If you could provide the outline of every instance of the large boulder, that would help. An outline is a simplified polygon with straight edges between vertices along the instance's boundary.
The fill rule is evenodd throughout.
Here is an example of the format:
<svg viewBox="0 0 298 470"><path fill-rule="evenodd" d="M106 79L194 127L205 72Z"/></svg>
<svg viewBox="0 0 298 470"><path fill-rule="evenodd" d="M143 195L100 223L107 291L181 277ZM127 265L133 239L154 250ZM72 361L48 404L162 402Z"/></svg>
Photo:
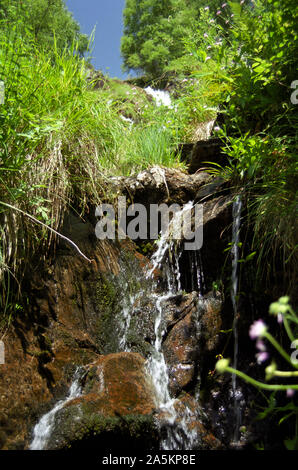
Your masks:
<svg viewBox="0 0 298 470"><path fill-rule="evenodd" d="M153 415L155 409L154 396L151 380L146 371L145 360L137 353L123 352L100 357L96 362L87 367L87 371L82 381L82 395L67 402L63 408L58 411L52 431L51 436L46 445L46 449L56 449L94 447L100 446L101 450L113 447L117 448L125 442L129 445L139 445L147 448L156 446L158 442L158 434Z"/></svg>

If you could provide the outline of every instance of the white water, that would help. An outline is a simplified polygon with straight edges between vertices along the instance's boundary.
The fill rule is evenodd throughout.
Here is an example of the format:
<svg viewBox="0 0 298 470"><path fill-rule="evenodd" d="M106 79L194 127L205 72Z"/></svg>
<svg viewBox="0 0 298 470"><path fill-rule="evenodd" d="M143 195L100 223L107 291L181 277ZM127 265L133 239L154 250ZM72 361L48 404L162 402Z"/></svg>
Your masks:
<svg viewBox="0 0 298 470"><path fill-rule="evenodd" d="M122 329L121 336L119 342L119 346L121 351L125 351L127 352L130 350L127 344L127 336L130 326L132 315L134 304L136 300L140 294L136 295L129 295L126 303L123 308L122 313Z"/></svg>
<svg viewBox="0 0 298 470"><path fill-rule="evenodd" d="M241 212L242 204L240 196L238 194L233 204L233 213L232 242L232 281L231 296L234 318L233 323L234 347L233 368L237 369L239 344L238 343L238 314L237 310L238 276L239 245L240 235L240 230ZM239 405L239 398L241 391L237 390L236 375L232 373L232 389L234 400L235 424L234 439L234 443L239 442L239 431L241 415L241 411Z"/></svg>
<svg viewBox="0 0 298 470"><path fill-rule="evenodd" d="M122 115L120 115L120 118L125 122L129 123L129 128L131 129L134 124L134 121L133 120Z"/></svg>
<svg viewBox="0 0 298 470"><path fill-rule="evenodd" d="M146 276L152 280L153 286L152 299L156 307L156 316L154 325L155 337L152 354L147 363L147 367L155 387L155 394L156 406L163 416L165 435L161 442L161 448L165 450L182 450L193 449L197 438L195 428L190 425L197 417L187 406L180 403L177 399L171 398L169 387L169 376L167 366L162 348L163 339L166 332L166 325L163 308L163 304L178 292L181 288L181 277L179 267L179 261L182 251L176 250L174 241L182 231L184 220L183 215L193 208L193 202L190 202L174 215L165 232L161 234L160 238L157 243L157 249L151 260L151 267ZM63 408L67 402L81 395L81 390L78 370L75 376L67 397L56 404L53 409L43 416L33 429L33 440L30 446L30 450L39 450L46 449L54 427L57 412ZM129 329L134 305L139 296L143 295L141 289L137 294L125 295L125 299L122 312L123 316L120 335L119 344L121 350L128 351L127 338L127 333ZM200 256L198 253L193 253L194 264L193 268L197 273L197 285L193 289L201 291L203 281ZM157 293L157 287L154 283L154 273L155 269L162 269L166 282L166 287L163 293ZM104 387L103 376L101 373L100 388L102 391Z"/></svg>
<svg viewBox="0 0 298 470"><path fill-rule="evenodd" d="M80 372L78 368L75 374L74 380L70 387L68 396L63 400L59 401L47 414L43 415L39 422L35 425L33 432L33 440L29 448L31 450L41 450L45 449L51 435L53 427L55 423L55 417L58 411L63 408L66 403L75 398L81 396L80 376Z"/></svg>
<svg viewBox="0 0 298 470"><path fill-rule="evenodd" d="M162 348L163 337L166 331L165 321L163 311L162 304L176 294L181 288L181 277L179 269L179 261L182 251L177 253L173 239L173 234L181 233L181 228L183 224L183 215L193 207L193 201L185 205L181 211L175 213L166 231L162 233L157 243L157 249L151 259L152 267L148 272L147 277L153 278L153 274L156 269L162 269L166 280L167 290L163 294L153 293L152 296L156 304L157 314L155 320L155 337L154 350L151 357L148 361L148 369L153 381L155 387L156 405L163 415L166 423L166 435L161 442L161 449L166 450L192 449L196 439L196 432L190 429L190 423L196 418L190 409L184 406L182 412L180 407L179 416L176 409L178 401L170 396L169 387L169 377L166 363Z"/></svg>
<svg viewBox="0 0 298 470"><path fill-rule="evenodd" d="M157 106L165 106L171 108L172 108L170 93L162 90L155 90L153 89L149 86L144 89L146 93L153 97L155 101Z"/></svg>

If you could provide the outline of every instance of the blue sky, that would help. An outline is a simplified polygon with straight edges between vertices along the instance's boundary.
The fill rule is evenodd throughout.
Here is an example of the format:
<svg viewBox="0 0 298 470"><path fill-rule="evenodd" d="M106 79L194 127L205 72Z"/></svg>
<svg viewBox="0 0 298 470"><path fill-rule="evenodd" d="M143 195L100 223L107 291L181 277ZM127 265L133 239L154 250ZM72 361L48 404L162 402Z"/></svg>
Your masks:
<svg viewBox="0 0 298 470"><path fill-rule="evenodd" d="M89 36L96 25L94 48L92 54L93 59L92 62L95 68L101 70L105 73L107 73L112 77L125 78L128 76L122 72L121 67L122 62L120 54L120 41L123 31L122 16L122 12L125 4L125 0L64 0L68 8L72 13L74 17L79 23L81 27L81 31Z"/></svg>

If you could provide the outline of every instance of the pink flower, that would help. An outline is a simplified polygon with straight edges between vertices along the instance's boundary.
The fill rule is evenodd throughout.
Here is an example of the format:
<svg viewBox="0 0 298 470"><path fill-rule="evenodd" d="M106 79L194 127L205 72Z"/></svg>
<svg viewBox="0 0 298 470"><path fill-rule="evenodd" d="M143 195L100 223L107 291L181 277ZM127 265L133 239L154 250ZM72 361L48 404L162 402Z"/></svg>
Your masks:
<svg viewBox="0 0 298 470"><path fill-rule="evenodd" d="M280 313L278 313L277 316L277 322L280 324L284 323L283 322L283 315Z"/></svg>
<svg viewBox="0 0 298 470"><path fill-rule="evenodd" d="M209 10L209 6L207 6L203 9L206 11Z"/></svg>
<svg viewBox="0 0 298 470"><path fill-rule="evenodd" d="M287 390L286 394L288 398L290 398L294 396L295 392L295 390L291 389L287 389Z"/></svg>
<svg viewBox="0 0 298 470"><path fill-rule="evenodd" d="M227 5L227 3L223 3L222 6L222 8L225 8Z"/></svg>
<svg viewBox="0 0 298 470"><path fill-rule="evenodd" d="M211 59L210 55L209 57L208 55L205 60L206 61Z"/></svg>
<svg viewBox="0 0 298 470"><path fill-rule="evenodd" d="M204 33L204 37L207 38L208 38L208 34L206 33Z"/></svg>
<svg viewBox="0 0 298 470"><path fill-rule="evenodd" d="M264 322L261 319L256 321L251 325L249 332L249 335L252 340L259 338L263 336L267 329L267 328Z"/></svg>
<svg viewBox="0 0 298 470"><path fill-rule="evenodd" d="M216 13L216 15L220 15L222 13L221 10L218 10Z"/></svg>
<svg viewBox="0 0 298 470"><path fill-rule="evenodd" d="M269 359L269 355L268 352L264 351L256 354L257 362L259 364L263 363L264 362Z"/></svg>
<svg viewBox="0 0 298 470"><path fill-rule="evenodd" d="M263 352L266 351L266 347L264 343L261 339L258 339L256 345L256 347L258 350Z"/></svg>

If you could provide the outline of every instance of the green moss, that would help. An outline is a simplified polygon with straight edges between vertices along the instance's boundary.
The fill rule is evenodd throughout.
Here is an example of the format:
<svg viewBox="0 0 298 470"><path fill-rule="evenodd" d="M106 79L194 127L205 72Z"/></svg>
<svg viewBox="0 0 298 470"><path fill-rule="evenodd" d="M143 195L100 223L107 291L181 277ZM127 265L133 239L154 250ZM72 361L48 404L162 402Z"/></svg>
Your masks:
<svg viewBox="0 0 298 470"><path fill-rule="evenodd" d="M94 296L94 301L98 315L95 328L96 330L97 341L105 353L116 352L118 347L117 340L115 333L115 322L117 322L117 314L119 310L119 294L112 279L108 279L108 277L101 274L93 286Z"/></svg>
<svg viewBox="0 0 298 470"><path fill-rule="evenodd" d="M58 444L58 448L62 448L75 449L85 445L89 446L93 444L96 448L100 443L102 450L106 445L118 446L120 442L126 442L132 444L136 441L154 444L158 444L159 437L158 432L153 416L148 415L105 416L96 412L96 406L90 403L82 403L78 406L71 406L62 410L59 417L54 434L55 438L54 446Z"/></svg>

